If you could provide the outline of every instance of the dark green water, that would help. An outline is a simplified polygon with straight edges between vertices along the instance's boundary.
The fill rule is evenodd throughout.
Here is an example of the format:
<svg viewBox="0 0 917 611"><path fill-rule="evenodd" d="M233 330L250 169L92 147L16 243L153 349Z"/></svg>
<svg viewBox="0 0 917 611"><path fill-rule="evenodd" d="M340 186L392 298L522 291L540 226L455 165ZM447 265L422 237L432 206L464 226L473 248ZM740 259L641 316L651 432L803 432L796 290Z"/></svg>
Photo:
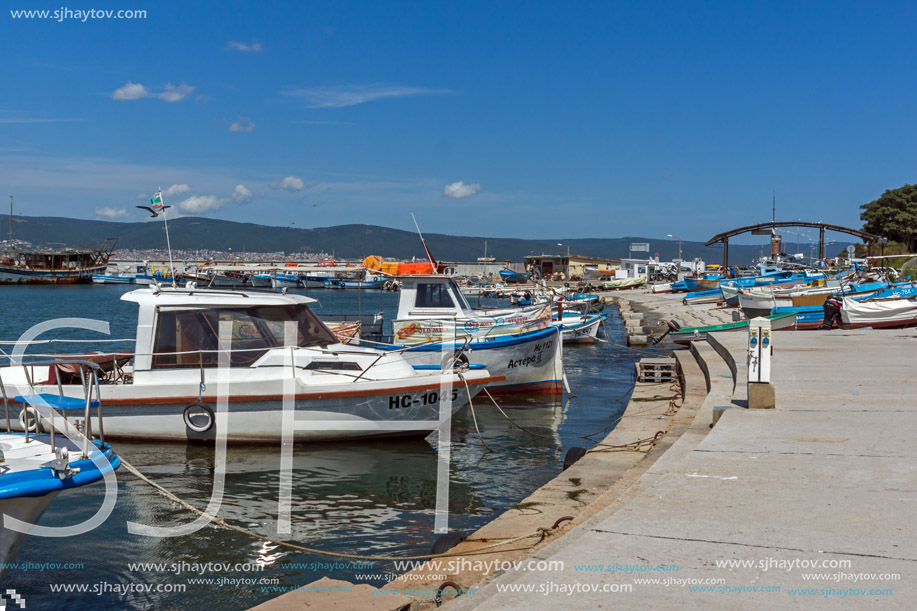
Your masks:
<svg viewBox="0 0 917 611"><path fill-rule="evenodd" d="M384 579L357 576L393 571L391 563L375 562L372 567L326 569L311 563L348 561L301 553L221 529L207 528L185 537L151 538L128 534L126 521L162 526L191 522L194 518L121 469L117 506L105 524L92 532L72 538L30 538L18 556L18 563L82 563L83 569L11 570L2 585L21 593L31 609L244 609L280 594L272 588L301 586L324 576L382 584ZM488 452L475 432L469 409L460 410L453 421L449 528L466 533L475 530L558 474L567 448L593 444L579 437L603 428L623 411L638 354L610 344L565 347L566 372L575 395L557 403L539 399L503 404L512 419L544 437L534 437L511 425L499 412L480 403L476 413L486 442L495 452ZM293 536L286 539L306 546L346 553L400 556L428 553L436 536L433 532L437 460L435 434L427 439L301 446L295 449L293 487ZM111 323L111 337L128 338L135 336L136 305L119 301L129 286L75 286L71 287L0 287L0 340L14 340L35 323L64 316L102 319ZM219 518L269 536L276 536L279 447L229 448L226 487ZM207 447L119 442L114 450L152 479L202 509L209 501L213 470L213 451ZM311 291L318 314L384 310L389 321L397 306L397 294L368 291ZM39 523L56 526L79 523L91 516L102 502L102 485L61 493ZM190 565L263 563L264 571L212 569L198 574ZM614 342L624 343L623 327L616 313L610 313L607 328ZM130 563L179 564L164 570L131 568ZM85 592L52 592L51 584L74 584ZM280 580L270 585L239 582L264 578ZM214 580L208 584L189 582L200 578ZM149 592L120 592L151 587ZM184 592L165 591L183 585ZM83 331L70 337L90 337Z"/></svg>

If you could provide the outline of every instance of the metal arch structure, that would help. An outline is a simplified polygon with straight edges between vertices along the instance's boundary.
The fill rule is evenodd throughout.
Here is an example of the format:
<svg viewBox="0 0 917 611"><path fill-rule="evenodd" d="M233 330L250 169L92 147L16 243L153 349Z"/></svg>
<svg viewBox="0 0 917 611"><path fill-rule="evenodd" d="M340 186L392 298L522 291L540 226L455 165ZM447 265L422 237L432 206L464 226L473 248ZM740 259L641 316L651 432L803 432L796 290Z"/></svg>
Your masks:
<svg viewBox="0 0 917 611"><path fill-rule="evenodd" d="M874 243L880 240L880 236L875 235L858 229L818 222L795 221L781 222L773 221L742 227L718 234L706 242L705 246L709 247L717 243L722 243L724 251L723 263L724 269L728 266L729 238L740 234L768 229L775 230L782 227L800 227L817 228L819 232L819 240L818 259L824 258L825 248L825 231L833 231L848 234L860 238L869 245L870 252Z"/></svg>

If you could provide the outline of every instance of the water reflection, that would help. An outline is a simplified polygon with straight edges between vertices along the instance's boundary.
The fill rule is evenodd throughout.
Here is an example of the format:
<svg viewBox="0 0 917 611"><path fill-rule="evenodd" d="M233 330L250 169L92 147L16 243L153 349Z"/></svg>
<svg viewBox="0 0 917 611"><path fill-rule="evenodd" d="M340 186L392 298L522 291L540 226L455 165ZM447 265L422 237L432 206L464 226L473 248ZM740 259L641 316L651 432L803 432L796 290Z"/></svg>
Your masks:
<svg viewBox="0 0 917 611"><path fill-rule="evenodd" d="M187 537L155 539L127 534L126 521L162 526L187 523L195 518L122 470L119 474L119 501L110 519L96 531L68 539L29 539L19 557L22 562L82 562L83 569L44 571L12 571L4 585L24 594L32 608L149 608L244 609L277 595L257 584L215 585L189 583L189 578L278 578L282 587L304 584L326 575L355 581L358 575L392 570L390 564L377 562L372 569L328 570L310 565L314 562L347 562L285 548L224 529L207 528ZM530 433L514 425L482 395L474 403L479 429L491 452L480 442L468 407L458 411L452 423L449 518L451 529L470 533L561 472L563 454L571 445L590 446L580 436L603 428L622 412L638 354L606 344L565 349L566 372L576 396L564 403L539 399L500 401L506 415ZM320 549L362 554L399 556L428 553L433 541L438 441L436 433L428 438L297 446L293 456L293 543ZM229 447L225 493L219 518L267 536L276 534L280 447ZM132 336L136 312L132 305L117 301L123 287L71 287L60 292L30 291L28 287L4 287L21 307L21 315L0 318L0 339L13 339L32 324L56 315L65 299L68 315L112 320L112 337ZM117 443L116 450L149 477L197 507L205 507L210 498L214 464L213 448L172 444ZM102 503L102 490L92 487L63 494L40 521L55 526L83 521ZM186 585L186 592L50 593L49 583L71 583L104 589L102 582L123 587L133 584ZM354 292L340 291L321 295L324 311L356 311ZM194 574L191 567L208 563L264 563L265 571L235 570ZM398 295L363 296L362 310L382 304L389 318ZM607 326L615 341L624 343L623 324L612 319ZM130 570L133 562L164 564L164 569Z"/></svg>

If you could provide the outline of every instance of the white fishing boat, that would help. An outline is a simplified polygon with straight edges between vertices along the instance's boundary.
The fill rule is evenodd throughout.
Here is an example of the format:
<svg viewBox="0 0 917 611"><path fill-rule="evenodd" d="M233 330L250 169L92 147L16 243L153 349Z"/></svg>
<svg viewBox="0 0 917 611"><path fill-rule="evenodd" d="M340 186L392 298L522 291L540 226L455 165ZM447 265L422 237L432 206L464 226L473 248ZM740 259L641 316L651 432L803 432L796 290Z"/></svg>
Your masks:
<svg viewBox="0 0 917 611"><path fill-rule="evenodd" d="M342 344L310 310L308 304L316 301L303 295L200 289L151 288L131 291L121 298L139 305L135 352L92 356L108 371L99 390L106 410L105 433L113 438L178 441L215 440L220 421L220 404L229 410L224 429L229 442L280 442L291 416L296 423L295 442L429 433L442 423L440 402L451 400L450 416L486 385L503 381L474 365L463 373L446 370L415 369L400 351L384 350ZM0 367L0 380L7 386L32 387L38 392L58 386L58 375L47 367L17 366ZM80 380L60 379L64 396L82 396ZM34 428L47 425L32 414L19 411L19 425ZM285 394L292 413L284 414Z"/></svg>
<svg viewBox="0 0 917 611"><path fill-rule="evenodd" d="M808 306L821 306L831 294L843 290L845 285L839 279L830 279L817 285L805 285L801 282L782 284L769 287L751 288L727 287L719 286L724 298L728 299L734 294L738 301L738 305L748 319L771 314L775 308L801 307Z"/></svg>
<svg viewBox="0 0 917 611"><path fill-rule="evenodd" d="M96 483L120 465L120 460L108 444L101 440L91 442L74 428L69 429L67 437L58 433L35 435L11 433L11 419L7 415L6 433L0 433L0 515L6 516L0 535L0 581L2 581L32 529L25 532L10 528L6 520L12 518L28 524L35 524L60 492ZM67 407L56 393L40 397L33 395L27 398L46 406L51 405L58 409ZM6 395L8 387L0 385L5 405L13 398ZM75 403L85 406L88 402L78 398ZM52 360L44 366L56 366ZM87 408L83 416L90 416ZM90 388L94 378L90 377Z"/></svg>
<svg viewBox="0 0 917 611"><path fill-rule="evenodd" d="M273 280L271 274L251 274L249 277L249 282L253 288L273 288Z"/></svg>
<svg viewBox="0 0 917 611"><path fill-rule="evenodd" d="M172 281L172 276L171 272L167 266L163 264L155 264L146 266L135 275L134 283L141 286L164 285L171 285ZM176 278L176 283L180 285L186 281L182 278Z"/></svg>
<svg viewBox="0 0 917 611"><path fill-rule="evenodd" d="M291 273L278 271L271 276L271 281L273 288L298 288L303 286L299 275L295 273Z"/></svg>
<svg viewBox="0 0 917 611"><path fill-rule="evenodd" d="M844 296L841 311L842 327L850 329L866 327L879 328L896 328L917 325L917 297L909 297L892 296L880 298L860 300Z"/></svg>
<svg viewBox="0 0 917 611"><path fill-rule="evenodd" d="M595 343L599 328L604 319L603 314L585 314L581 312L577 312L562 310L560 322L555 319L554 324L560 327L562 334L562 341L565 343Z"/></svg>
<svg viewBox="0 0 917 611"><path fill-rule="evenodd" d="M394 346L412 348L404 355L414 363L429 366L441 364L443 350L459 352L468 349L471 362L484 364L491 374L506 378L487 387L494 394L562 393L563 381L562 345L558 328L551 323L551 307L542 305L492 310L472 310L452 277L436 275L403 276L397 317L393 322Z"/></svg>
<svg viewBox="0 0 917 611"><path fill-rule="evenodd" d="M136 283L136 276L146 273L146 266L141 264L122 265L111 265L101 274L94 274L91 281L95 284L132 284Z"/></svg>
<svg viewBox="0 0 917 611"><path fill-rule="evenodd" d="M645 285L647 280L645 277L636 277L632 278L620 278L609 281L603 282L603 288L607 290L637 288Z"/></svg>

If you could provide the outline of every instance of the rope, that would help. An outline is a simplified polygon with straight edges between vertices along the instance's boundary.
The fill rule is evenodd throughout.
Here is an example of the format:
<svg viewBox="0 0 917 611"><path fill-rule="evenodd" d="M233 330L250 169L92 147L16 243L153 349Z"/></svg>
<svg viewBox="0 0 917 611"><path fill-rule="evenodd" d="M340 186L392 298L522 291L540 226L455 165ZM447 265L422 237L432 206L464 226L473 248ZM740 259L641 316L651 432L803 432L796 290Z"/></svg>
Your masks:
<svg viewBox="0 0 917 611"><path fill-rule="evenodd" d="M479 429L473 404L472 397L467 381L464 376L465 375L459 374L460 379L463 381L467 392L470 410L472 415L475 428L479 438L486 449L491 452L494 451L485 441Z"/></svg>
<svg viewBox="0 0 917 611"><path fill-rule="evenodd" d="M624 444L616 445L598 444L586 453L616 452L631 451L646 453L654 447L660 438L661 438L667 433L660 430L652 437L642 439Z"/></svg>
<svg viewBox="0 0 917 611"><path fill-rule="evenodd" d="M272 538L229 523L222 519L206 513L181 499L158 484L150 480L122 457L121 465L143 482L151 486L166 498L193 513L206 518L213 524L269 543L303 552L340 558L359 560L382 561L419 560L435 558L485 554L489 550L515 543L526 539L539 538L537 543L528 547L533 548L547 537L558 525L551 528L538 527L535 532L508 539L462 552L453 552L449 551L439 554L433 554L398 557L350 554L328 551L304 546Z"/></svg>

